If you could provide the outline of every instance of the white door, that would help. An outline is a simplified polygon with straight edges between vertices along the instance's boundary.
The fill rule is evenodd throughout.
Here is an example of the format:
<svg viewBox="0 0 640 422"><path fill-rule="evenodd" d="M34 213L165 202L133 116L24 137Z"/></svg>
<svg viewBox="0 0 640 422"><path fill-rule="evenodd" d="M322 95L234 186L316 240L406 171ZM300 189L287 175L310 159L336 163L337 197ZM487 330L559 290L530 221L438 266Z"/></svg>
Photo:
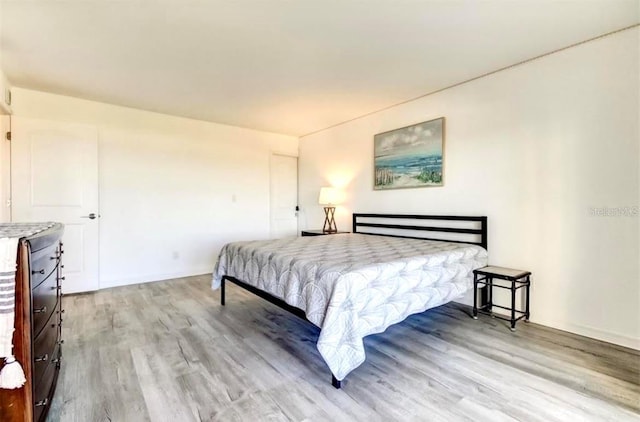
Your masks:
<svg viewBox="0 0 640 422"><path fill-rule="evenodd" d="M12 135L11 148L12 170L12 221L55 221L65 224L63 261L65 280L62 285L65 293L97 290L99 286L99 217L98 176L98 132L95 126L12 117L11 127Z"/></svg>
<svg viewBox="0 0 640 422"><path fill-rule="evenodd" d="M298 161L297 157L273 154L271 157L270 176L270 225L272 238L278 238L297 235L298 231L297 203L298 199L297 195L298 183Z"/></svg>
<svg viewBox="0 0 640 422"><path fill-rule="evenodd" d="M5 134L10 128L10 119L8 115L4 116L0 114L0 222L6 223L11 221L10 196L10 192L11 188L10 183L10 141L7 140Z"/></svg>

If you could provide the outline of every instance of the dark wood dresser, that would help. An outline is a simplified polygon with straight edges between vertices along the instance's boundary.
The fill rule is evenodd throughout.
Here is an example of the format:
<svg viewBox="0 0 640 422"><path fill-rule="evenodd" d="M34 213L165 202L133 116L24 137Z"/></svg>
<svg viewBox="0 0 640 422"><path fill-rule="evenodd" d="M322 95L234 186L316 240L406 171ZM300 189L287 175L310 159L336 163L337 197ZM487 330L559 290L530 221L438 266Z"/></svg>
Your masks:
<svg viewBox="0 0 640 422"><path fill-rule="evenodd" d="M55 389L61 364L62 350L61 327L62 321L61 294L61 284L63 280L61 260L63 252L61 239L64 228L60 223L35 235L20 239L18 246L16 281L16 310L15 329L13 340L15 357L22 365L27 381L23 387L15 390L0 389L0 422L19 422L44 421L48 412Z"/></svg>

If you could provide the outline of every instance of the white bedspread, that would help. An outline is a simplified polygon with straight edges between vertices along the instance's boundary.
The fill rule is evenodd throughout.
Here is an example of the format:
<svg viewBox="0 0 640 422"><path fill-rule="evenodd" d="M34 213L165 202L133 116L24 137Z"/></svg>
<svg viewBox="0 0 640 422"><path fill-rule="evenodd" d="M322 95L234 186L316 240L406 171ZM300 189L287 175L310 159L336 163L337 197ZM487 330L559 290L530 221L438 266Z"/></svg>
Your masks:
<svg viewBox="0 0 640 422"><path fill-rule="evenodd" d="M304 311L311 322L321 328L317 347L335 377L340 380L366 360L363 339L367 335L381 332L410 315L438 306L460 297L472 287L472 270L487 265L487 250L475 245L358 234L335 235L230 243L223 247L214 271L212 287L218 289L223 275L231 276L267 292Z"/></svg>

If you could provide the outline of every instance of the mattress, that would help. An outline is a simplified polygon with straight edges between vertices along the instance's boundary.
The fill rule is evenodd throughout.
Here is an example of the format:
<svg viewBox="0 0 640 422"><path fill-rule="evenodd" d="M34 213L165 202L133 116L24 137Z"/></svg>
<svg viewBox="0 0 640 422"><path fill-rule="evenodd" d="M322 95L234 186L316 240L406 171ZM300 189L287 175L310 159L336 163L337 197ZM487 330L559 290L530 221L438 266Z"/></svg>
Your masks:
<svg viewBox="0 0 640 422"><path fill-rule="evenodd" d="M304 311L308 320L321 329L317 345L318 350L336 378L341 380L365 360L363 337L379 332L415 313L419 313L461 297L473 287L473 270L487 265L487 250L477 245L360 234L337 234L326 236L314 236L271 240L236 242L225 245L221 251L213 275L212 288L219 288L222 277L227 275L254 286Z"/></svg>

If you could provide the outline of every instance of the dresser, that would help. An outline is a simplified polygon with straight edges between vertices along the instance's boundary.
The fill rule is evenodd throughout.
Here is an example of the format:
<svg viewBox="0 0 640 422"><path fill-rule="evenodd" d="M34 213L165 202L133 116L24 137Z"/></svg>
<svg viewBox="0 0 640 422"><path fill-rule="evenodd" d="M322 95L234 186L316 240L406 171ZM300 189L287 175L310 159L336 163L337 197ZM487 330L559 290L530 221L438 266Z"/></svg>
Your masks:
<svg viewBox="0 0 640 422"><path fill-rule="evenodd" d="M27 381L23 387L14 390L0 389L0 422L19 422L44 421L51 403L60 369L62 356L62 346L61 331L63 310L61 306L61 284L64 279L62 272L63 245L61 239L64 229L62 224L55 224L49 228L34 235L24 237L19 240L17 253L15 331L13 335L14 355L23 367Z"/></svg>

